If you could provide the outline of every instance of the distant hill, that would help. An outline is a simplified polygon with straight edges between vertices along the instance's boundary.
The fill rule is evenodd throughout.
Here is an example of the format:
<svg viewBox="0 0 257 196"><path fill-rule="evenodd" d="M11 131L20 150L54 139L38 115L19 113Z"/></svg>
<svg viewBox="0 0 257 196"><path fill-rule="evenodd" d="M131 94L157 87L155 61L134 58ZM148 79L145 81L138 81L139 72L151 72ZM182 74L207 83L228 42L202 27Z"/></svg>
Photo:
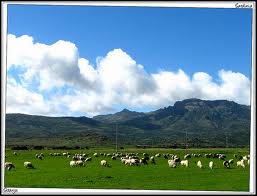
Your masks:
<svg viewBox="0 0 257 196"><path fill-rule="evenodd" d="M21 114L6 114L6 145L22 144L27 145L32 145L36 143L44 145L59 145L100 146L113 145L115 141L116 125L118 128L118 139L119 145L168 145L175 146L177 145L184 146L186 142L190 147L197 147L210 146L215 147L226 146L248 146L250 139L250 106L242 105L236 103L232 101L222 100L208 101L197 99L188 99L176 102L174 106L170 106L146 113L131 111L125 109L114 114L103 115L99 115L92 118L82 117L53 117L37 116Z"/></svg>

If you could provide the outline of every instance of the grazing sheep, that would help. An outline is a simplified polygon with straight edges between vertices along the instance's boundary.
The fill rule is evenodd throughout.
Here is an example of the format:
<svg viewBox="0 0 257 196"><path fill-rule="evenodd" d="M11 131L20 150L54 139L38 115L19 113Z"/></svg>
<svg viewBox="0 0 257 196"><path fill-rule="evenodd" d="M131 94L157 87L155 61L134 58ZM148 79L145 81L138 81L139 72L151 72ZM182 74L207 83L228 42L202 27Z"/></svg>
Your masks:
<svg viewBox="0 0 257 196"><path fill-rule="evenodd" d="M93 156L98 157L98 154L96 153L94 153Z"/></svg>
<svg viewBox="0 0 257 196"><path fill-rule="evenodd" d="M158 153L154 156L156 157L160 157L161 156L160 153Z"/></svg>
<svg viewBox="0 0 257 196"><path fill-rule="evenodd" d="M84 161L80 160L78 160L77 162L76 160L76 165L79 166L84 166L85 167Z"/></svg>
<svg viewBox="0 0 257 196"><path fill-rule="evenodd" d="M139 164L139 160L134 158L130 159L130 166L136 165L137 167Z"/></svg>
<svg viewBox="0 0 257 196"><path fill-rule="evenodd" d="M37 158L41 160L43 160L43 156L39 155Z"/></svg>
<svg viewBox="0 0 257 196"><path fill-rule="evenodd" d="M181 166L184 166L188 167L189 164L188 160L183 160L181 161L180 162Z"/></svg>
<svg viewBox="0 0 257 196"><path fill-rule="evenodd" d="M66 154L64 151L63 156L67 156L67 152Z"/></svg>
<svg viewBox="0 0 257 196"><path fill-rule="evenodd" d="M112 156L111 158L112 160L116 160L116 156Z"/></svg>
<svg viewBox="0 0 257 196"><path fill-rule="evenodd" d="M102 165L100 166L104 166L107 167L108 165L108 164L106 160L101 160L100 164Z"/></svg>
<svg viewBox="0 0 257 196"><path fill-rule="evenodd" d="M91 161L92 159L93 158L89 157L85 159L85 162Z"/></svg>
<svg viewBox="0 0 257 196"><path fill-rule="evenodd" d="M44 157L44 154L42 153L40 153L40 156Z"/></svg>
<svg viewBox="0 0 257 196"><path fill-rule="evenodd" d="M150 156L150 161L152 164L156 164L154 157L153 155L151 158Z"/></svg>
<svg viewBox="0 0 257 196"><path fill-rule="evenodd" d="M168 166L174 168L176 167L176 162L173 160L168 160Z"/></svg>
<svg viewBox="0 0 257 196"><path fill-rule="evenodd" d="M26 161L25 163L24 161L24 167L27 168L34 168L34 167L31 162Z"/></svg>
<svg viewBox="0 0 257 196"><path fill-rule="evenodd" d="M242 166L240 167L245 168L244 159L243 159L239 161L237 161L237 166Z"/></svg>
<svg viewBox="0 0 257 196"><path fill-rule="evenodd" d="M213 165L214 165L213 161L210 161L209 164L209 168L212 169L213 169Z"/></svg>
<svg viewBox="0 0 257 196"><path fill-rule="evenodd" d="M53 156L53 153L49 153L50 156Z"/></svg>
<svg viewBox="0 0 257 196"><path fill-rule="evenodd" d="M244 155L242 159L246 161L247 159L248 161L247 154L245 157Z"/></svg>
<svg viewBox="0 0 257 196"><path fill-rule="evenodd" d="M197 162L197 166L200 168L202 168L202 164L200 160Z"/></svg>
<svg viewBox="0 0 257 196"><path fill-rule="evenodd" d="M38 158L39 155L37 154L35 154L35 158Z"/></svg>
<svg viewBox="0 0 257 196"><path fill-rule="evenodd" d="M191 158L191 155L190 154L186 154L184 157L184 159Z"/></svg>
<svg viewBox="0 0 257 196"><path fill-rule="evenodd" d="M76 167L77 165L76 166L76 161L70 161L70 167Z"/></svg>
<svg viewBox="0 0 257 196"><path fill-rule="evenodd" d="M11 162L5 162L5 168L9 169L7 170L9 171L13 168L15 168L14 164Z"/></svg>
<svg viewBox="0 0 257 196"><path fill-rule="evenodd" d="M165 154L162 156L166 159L168 159L168 156L169 155Z"/></svg>
<svg viewBox="0 0 257 196"><path fill-rule="evenodd" d="M148 164L147 161L146 157L140 159L140 163L146 165Z"/></svg>
<svg viewBox="0 0 257 196"><path fill-rule="evenodd" d="M14 155L17 156L17 152L13 152Z"/></svg>
<svg viewBox="0 0 257 196"><path fill-rule="evenodd" d="M225 160L224 162L223 160L223 166L227 168L231 168L230 167L229 161Z"/></svg>
<svg viewBox="0 0 257 196"><path fill-rule="evenodd" d="M226 156L224 154L220 154L218 158L222 160L225 160Z"/></svg>
<svg viewBox="0 0 257 196"><path fill-rule="evenodd" d="M229 164L233 164L234 162L233 158L232 160L231 158L229 161Z"/></svg>
<svg viewBox="0 0 257 196"><path fill-rule="evenodd" d="M70 167L84 166L85 168L85 165L83 161L79 160L77 161L70 161Z"/></svg>
<svg viewBox="0 0 257 196"><path fill-rule="evenodd" d="M143 153L143 156L150 156L146 153Z"/></svg>
<svg viewBox="0 0 257 196"><path fill-rule="evenodd" d="M124 159L124 164L126 165L130 165L131 161L130 159Z"/></svg>

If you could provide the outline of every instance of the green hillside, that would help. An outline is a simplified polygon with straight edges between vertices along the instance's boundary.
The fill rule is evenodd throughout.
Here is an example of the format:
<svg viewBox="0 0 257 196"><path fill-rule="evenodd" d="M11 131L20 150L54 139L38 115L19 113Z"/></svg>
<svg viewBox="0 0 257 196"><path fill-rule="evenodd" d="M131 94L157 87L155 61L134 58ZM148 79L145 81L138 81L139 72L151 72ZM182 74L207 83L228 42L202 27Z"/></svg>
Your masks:
<svg viewBox="0 0 257 196"><path fill-rule="evenodd" d="M248 146L250 139L250 106L241 105L231 101L222 100L208 101L197 99L189 99L176 102L174 106L170 106L154 111L146 113L131 111L125 109L115 114L101 115L92 118L82 117L50 117L19 114L6 114L6 145L33 145L38 144L46 146L61 146L65 145L70 146L106 146L115 145L116 131L117 127L119 145L152 145L159 146L161 145L172 146L176 145L181 146L185 146L186 142L189 146L196 147L222 147L227 146L231 147Z"/></svg>

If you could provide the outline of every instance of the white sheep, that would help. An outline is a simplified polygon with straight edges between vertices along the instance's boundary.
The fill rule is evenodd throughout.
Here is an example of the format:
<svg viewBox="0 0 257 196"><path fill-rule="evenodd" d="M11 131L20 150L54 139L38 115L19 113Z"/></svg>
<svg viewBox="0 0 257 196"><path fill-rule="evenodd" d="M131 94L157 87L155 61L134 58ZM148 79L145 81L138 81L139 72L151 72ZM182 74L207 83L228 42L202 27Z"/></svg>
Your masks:
<svg viewBox="0 0 257 196"><path fill-rule="evenodd" d="M76 166L76 161L70 161L70 167L76 167L77 165Z"/></svg>
<svg viewBox="0 0 257 196"><path fill-rule="evenodd" d="M202 164L200 160L197 162L197 166L200 168L202 168Z"/></svg>
<svg viewBox="0 0 257 196"><path fill-rule="evenodd" d="M188 167L189 163L188 160L184 160L180 161L180 163L183 167L184 166Z"/></svg>
<svg viewBox="0 0 257 196"><path fill-rule="evenodd" d="M78 160L77 162L76 160L76 165L79 166L84 166L85 168L85 165L83 161L82 160Z"/></svg>
<svg viewBox="0 0 257 196"><path fill-rule="evenodd" d="M100 166L106 166L104 167L108 166L108 164L106 160L101 160L100 164L102 165Z"/></svg>
<svg viewBox="0 0 257 196"><path fill-rule="evenodd" d="M13 152L13 154L17 156L17 152Z"/></svg>
<svg viewBox="0 0 257 196"><path fill-rule="evenodd" d="M173 160L168 160L168 166L174 168L176 167L176 162Z"/></svg>
<svg viewBox="0 0 257 196"><path fill-rule="evenodd" d="M24 167L27 168L34 168L34 167L31 162L26 161L25 163L24 161Z"/></svg>
<svg viewBox="0 0 257 196"><path fill-rule="evenodd" d="M229 164L233 164L234 162L233 158L232 160L231 158L229 161Z"/></svg>
<svg viewBox="0 0 257 196"><path fill-rule="evenodd" d="M226 160L224 161L223 162L224 167L229 168L230 168L230 166L229 161Z"/></svg>
<svg viewBox="0 0 257 196"><path fill-rule="evenodd" d="M237 161L237 166L242 166L240 167L245 168L244 159L243 159L239 161Z"/></svg>
<svg viewBox="0 0 257 196"><path fill-rule="evenodd" d="M214 165L213 161L210 161L209 164L209 168L212 169L213 169L213 165Z"/></svg>
<svg viewBox="0 0 257 196"><path fill-rule="evenodd" d="M14 164L11 162L6 162L5 164L5 168L9 169L7 170L9 171L13 168L15 168Z"/></svg>
<svg viewBox="0 0 257 196"><path fill-rule="evenodd" d="M247 160L248 165L250 165L250 159Z"/></svg>

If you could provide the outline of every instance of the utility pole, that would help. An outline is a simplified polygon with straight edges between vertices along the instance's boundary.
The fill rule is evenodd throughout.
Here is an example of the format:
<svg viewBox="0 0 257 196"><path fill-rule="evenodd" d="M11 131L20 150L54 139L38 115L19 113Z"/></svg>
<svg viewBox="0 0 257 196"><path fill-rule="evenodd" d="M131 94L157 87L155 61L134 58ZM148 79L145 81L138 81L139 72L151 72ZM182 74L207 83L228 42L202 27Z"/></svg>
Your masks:
<svg viewBox="0 0 257 196"><path fill-rule="evenodd" d="M116 154L117 152L117 148L118 150L117 145L117 123L116 126Z"/></svg>
<svg viewBox="0 0 257 196"><path fill-rule="evenodd" d="M187 129L186 131L186 154L187 152Z"/></svg>
<svg viewBox="0 0 257 196"><path fill-rule="evenodd" d="M228 148L228 136L226 132L226 148Z"/></svg>

